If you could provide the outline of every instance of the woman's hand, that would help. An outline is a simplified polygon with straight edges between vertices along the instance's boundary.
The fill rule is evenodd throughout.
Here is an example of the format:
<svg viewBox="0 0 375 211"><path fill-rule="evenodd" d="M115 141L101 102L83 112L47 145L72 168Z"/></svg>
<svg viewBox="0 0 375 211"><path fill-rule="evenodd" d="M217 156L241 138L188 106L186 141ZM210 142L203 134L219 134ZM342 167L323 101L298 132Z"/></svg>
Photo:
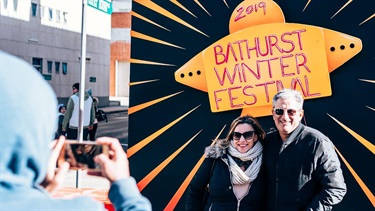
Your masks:
<svg viewBox="0 0 375 211"><path fill-rule="evenodd" d="M56 166L57 160L64 145L65 140L65 136L60 136L58 140L52 142L52 151L50 155L46 176L44 180L41 184L42 188L43 186L47 191L53 195L60 189L62 185L66 175L69 169L69 163L65 162L61 163L61 164L56 172Z"/></svg>
<svg viewBox="0 0 375 211"><path fill-rule="evenodd" d="M130 176L129 169L129 164L126 153L124 151L118 139L114 138L106 137L103 137L96 139L96 142L101 145L107 145L109 148L109 155L103 154L97 155L93 160L100 165L101 171L101 176L105 177L112 183L116 181ZM97 173L88 171L88 174L93 175L97 175Z"/></svg>

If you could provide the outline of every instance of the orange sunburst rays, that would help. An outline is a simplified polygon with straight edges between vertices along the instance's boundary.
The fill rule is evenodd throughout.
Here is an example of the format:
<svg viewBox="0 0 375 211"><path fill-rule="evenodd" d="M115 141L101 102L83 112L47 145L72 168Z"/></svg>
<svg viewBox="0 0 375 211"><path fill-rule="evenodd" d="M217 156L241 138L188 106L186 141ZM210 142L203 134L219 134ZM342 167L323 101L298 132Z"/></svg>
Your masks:
<svg viewBox="0 0 375 211"><path fill-rule="evenodd" d="M170 2L171 2L185 11L194 17L197 18L197 16L196 16L189 10L176 0L170 0Z"/></svg>
<svg viewBox="0 0 375 211"><path fill-rule="evenodd" d="M359 24L360 25L361 25L373 18L375 18L375 13L368 18Z"/></svg>
<svg viewBox="0 0 375 211"><path fill-rule="evenodd" d="M130 107L128 110L128 115L130 115L136 112L153 105L165 100L169 98L179 94L185 91L181 91L176 93L175 93L167 96L150 101L145 103Z"/></svg>
<svg viewBox="0 0 375 211"><path fill-rule="evenodd" d="M169 46L182 49L186 49L185 48L175 45L159 39L157 39L153 37L137 32L132 30L131 32L131 36L137 38L153 42L158 43L160 44Z"/></svg>
<svg viewBox="0 0 375 211"><path fill-rule="evenodd" d="M374 195L366 185L355 171L340 152L336 149L336 150L343 161L363 191L374 207L375 207L375 197ZM326 114L342 127L350 134L356 139L370 151L374 154L375 154L375 145L374 145L355 132L345 125L332 116L328 114Z"/></svg>
<svg viewBox="0 0 375 211"><path fill-rule="evenodd" d="M199 6L210 16L212 15L206 10L206 9L198 0L194 0L195 3Z"/></svg>
<svg viewBox="0 0 375 211"><path fill-rule="evenodd" d="M133 2L135 2L148 8L158 13L187 27L207 37L209 37L208 35L197 29L185 21L168 11L151 1L134 0Z"/></svg>
<svg viewBox="0 0 375 211"><path fill-rule="evenodd" d="M336 151L347 167L348 169L351 173L359 185L374 207L375 207L375 197L373 193L370 190L359 176L351 166L340 152L335 147Z"/></svg>
<svg viewBox="0 0 375 211"><path fill-rule="evenodd" d="M199 132L194 135L191 139L184 144L177 150L173 153L166 159L154 169L145 177L139 182L138 183L137 185L140 191L141 191L158 175L174 158L193 140L200 134L202 130L199 131Z"/></svg>
<svg viewBox="0 0 375 211"><path fill-rule="evenodd" d="M351 3L354 1L352 0L348 0L334 15L329 19L332 19L346 7ZM373 14L365 20L358 25L361 25L365 23L370 20L370 19L375 18L375 13ZM308 0L303 10L304 12L305 10L311 2L311 0Z"/></svg>
<svg viewBox="0 0 375 211"><path fill-rule="evenodd" d="M189 111L180 117L163 127L149 136L143 140L139 142L130 148L128 149L127 154L129 158L140 150L160 135L166 131L177 123L185 117L191 113L199 107L201 106L199 104L198 106Z"/></svg>
<svg viewBox="0 0 375 211"><path fill-rule="evenodd" d="M147 83L154 82L159 80L161 79L154 79L152 80L141 81L135 82L130 82L129 85L130 86L138 85Z"/></svg>
<svg viewBox="0 0 375 211"><path fill-rule="evenodd" d="M197 18L192 12L187 9L181 4L176 0L171 0L172 4L173 3L193 16L196 18ZM210 16L212 15L205 9L205 8L198 0L194 0L195 3L199 6ZM226 0L223 0L223 1L228 8L229 8L228 4L227 4Z"/></svg>
<svg viewBox="0 0 375 211"><path fill-rule="evenodd" d="M330 18L332 19L334 17L340 12L354 0L350 0L346 2L345 5L344 5Z"/></svg>
<svg viewBox="0 0 375 211"><path fill-rule="evenodd" d="M340 12L354 0L349 0L331 17L331 19L335 16ZM304 12L308 6L311 2L311 0L308 0L303 10Z"/></svg>
<svg viewBox="0 0 375 211"><path fill-rule="evenodd" d="M149 19L133 11L132 10L131 15L147 22L152 24L165 30L170 31L170 30L153 21L152 21Z"/></svg>
<svg viewBox="0 0 375 211"><path fill-rule="evenodd" d="M375 80L359 79L360 80L364 82L375 83Z"/></svg>
<svg viewBox="0 0 375 211"><path fill-rule="evenodd" d="M161 63L149 61L144 60L134 59L131 58L130 61L130 63L137 64L155 65L166 66L176 66L172 64Z"/></svg>
<svg viewBox="0 0 375 211"><path fill-rule="evenodd" d="M361 81L365 82L374 83L375 85L375 80L359 79ZM368 108L374 111L375 111L375 109L369 106L365 106Z"/></svg>
<svg viewBox="0 0 375 211"><path fill-rule="evenodd" d="M328 114L326 114L342 127L350 134L356 139L369 150L374 154L375 154L375 145L374 145L370 142L361 136L357 133L355 132L345 125L332 116Z"/></svg>
<svg viewBox="0 0 375 211"><path fill-rule="evenodd" d="M374 111L375 111L375 108L374 108L367 106L366 107L368 108Z"/></svg>
<svg viewBox="0 0 375 211"><path fill-rule="evenodd" d="M177 205L192 179L196 173L203 162L203 161L205 158L205 157L203 154L197 163L189 174L178 189L173 196L167 205L164 209L164 211L174 210L176 205ZM224 130L226 126L225 124L218 134L215 139L216 140L218 139ZM211 144L211 147L215 142L214 140Z"/></svg>

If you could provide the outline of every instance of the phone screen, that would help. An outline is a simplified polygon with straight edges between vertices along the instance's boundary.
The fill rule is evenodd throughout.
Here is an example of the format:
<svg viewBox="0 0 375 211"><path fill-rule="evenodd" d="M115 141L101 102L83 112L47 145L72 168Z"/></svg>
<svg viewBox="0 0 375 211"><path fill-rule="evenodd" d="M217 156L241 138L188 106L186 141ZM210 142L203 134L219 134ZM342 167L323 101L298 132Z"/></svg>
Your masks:
<svg viewBox="0 0 375 211"><path fill-rule="evenodd" d="M108 146L104 145L99 145L93 141L87 141L79 142L75 140L66 140L63 148L60 154L59 159L67 162L70 164L70 169L76 170L81 169L85 169L96 170L100 171L100 166L94 161L94 157L98 155L103 153L108 155Z"/></svg>

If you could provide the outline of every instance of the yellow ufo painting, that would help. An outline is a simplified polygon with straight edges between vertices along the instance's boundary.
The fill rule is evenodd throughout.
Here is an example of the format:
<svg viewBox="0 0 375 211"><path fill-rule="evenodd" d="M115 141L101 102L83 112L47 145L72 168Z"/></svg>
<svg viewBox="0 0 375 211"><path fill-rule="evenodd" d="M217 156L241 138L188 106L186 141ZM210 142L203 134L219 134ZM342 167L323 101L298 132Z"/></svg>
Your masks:
<svg viewBox="0 0 375 211"><path fill-rule="evenodd" d="M300 90L303 94L305 99L311 99L332 96L329 73L336 69L360 52L362 48L362 43L360 39L346 34L317 26L295 23L286 23L282 10L273 0L260 1L256 0L245 0L235 8L229 21L229 30L230 34L222 38L200 52L178 69L175 73L175 80L182 84L208 93L211 111L216 112L238 109L242 109L242 115L249 114L256 117L271 115L272 96L281 89L290 88Z"/></svg>

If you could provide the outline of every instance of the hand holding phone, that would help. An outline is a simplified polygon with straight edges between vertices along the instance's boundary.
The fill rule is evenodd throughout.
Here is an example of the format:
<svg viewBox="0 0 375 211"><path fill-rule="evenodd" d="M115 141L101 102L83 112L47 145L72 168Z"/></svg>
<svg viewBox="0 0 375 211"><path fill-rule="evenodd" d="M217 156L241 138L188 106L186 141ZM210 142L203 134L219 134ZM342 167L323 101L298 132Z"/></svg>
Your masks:
<svg viewBox="0 0 375 211"><path fill-rule="evenodd" d="M70 164L70 169L74 170L83 169L81 170L89 169L93 171L97 171L100 172L100 166L94 161L94 157L100 154L109 154L108 146L104 145L101 145L96 142L90 141L85 141L81 142L74 140L66 140L60 154L58 163L67 162Z"/></svg>
<svg viewBox="0 0 375 211"><path fill-rule="evenodd" d="M109 153L103 153L95 157L93 160L101 166L101 176L105 177L112 183L116 181L130 176L129 168L129 164L126 153L124 151L118 139L114 138L106 137L101 137L96 140L97 144L99 144L103 146L107 146L109 150ZM94 175L98 175L97 172L89 170L87 174Z"/></svg>

